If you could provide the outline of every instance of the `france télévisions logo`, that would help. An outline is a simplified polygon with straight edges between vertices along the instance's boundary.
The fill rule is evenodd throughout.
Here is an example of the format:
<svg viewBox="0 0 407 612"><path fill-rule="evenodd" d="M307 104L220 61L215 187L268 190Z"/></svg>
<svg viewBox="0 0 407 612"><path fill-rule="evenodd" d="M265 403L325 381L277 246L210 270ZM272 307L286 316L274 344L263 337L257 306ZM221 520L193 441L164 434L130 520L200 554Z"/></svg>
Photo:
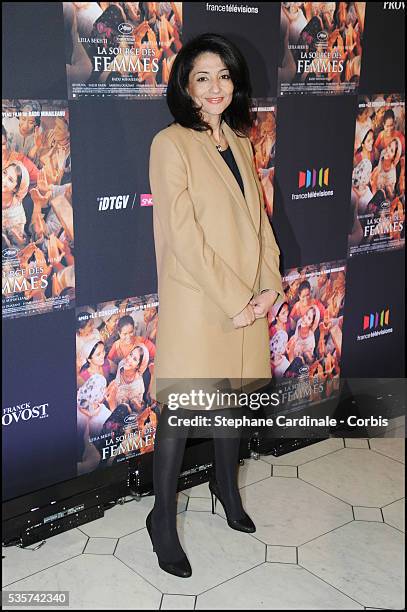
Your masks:
<svg viewBox="0 0 407 612"><path fill-rule="evenodd" d="M390 312L388 308L387 310L383 310L379 313L377 312L368 314L363 316L363 330L370 329L375 329L379 327L383 327L389 325L389 320Z"/></svg>
<svg viewBox="0 0 407 612"><path fill-rule="evenodd" d="M332 189L325 189L329 187L330 177L330 167L319 167L321 168L302 169L298 171L297 185L300 192L291 194L292 200L296 200L313 198L330 196L334 193Z"/></svg>
<svg viewBox="0 0 407 612"><path fill-rule="evenodd" d="M329 168L320 168L319 170L313 169L311 170L299 171L298 178L298 188L306 188L320 186L318 187L329 186Z"/></svg>
<svg viewBox="0 0 407 612"><path fill-rule="evenodd" d="M393 328L389 326L390 324L390 309L387 308L363 315L363 335L358 335L356 340L365 340L393 332Z"/></svg>

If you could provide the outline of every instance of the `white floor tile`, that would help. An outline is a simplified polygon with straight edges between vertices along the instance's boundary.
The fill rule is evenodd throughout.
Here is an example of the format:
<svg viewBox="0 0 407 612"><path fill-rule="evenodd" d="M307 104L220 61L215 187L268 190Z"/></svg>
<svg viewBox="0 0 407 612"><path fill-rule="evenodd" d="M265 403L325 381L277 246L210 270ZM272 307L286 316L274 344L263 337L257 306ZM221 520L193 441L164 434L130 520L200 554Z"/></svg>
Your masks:
<svg viewBox="0 0 407 612"><path fill-rule="evenodd" d="M196 610L202 610L334 610L364 609L363 607L307 571L295 565L265 563L197 597Z"/></svg>
<svg viewBox="0 0 407 612"><path fill-rule="evenodd" d="M83 553L94 554L113 554L116 546L118 542L118 539L110 538L90 538Z"/></svg>
<svg viewBox="0 0 407 612"><path fill-rule="evenodd" d="M326 581L365 606L391 608L399 608L404 606L404 535L387 525L371 522L354 521L298 548L298 559L300 564Z"/></svg>
<svg viewBox="0 0 407 612"><path fill-rule="evenodd" d="M156 554L152 552L151 542L146 530L140 531L121 539L115 553L117 557L121 559L130 567L141 573L146 580L165 593L176 594L195 595L240 573L264 561L265 557L265 549L264 545L249 535L230 529L224 520L218 516L199 512L185 512L178 516L177 526L180 541L190 562L193 572L191 577L185 579L172 576L160 569L157 562Z"/></svg>
<svg viewBox="0 0 407 612"><path fill-rule="evenodd" d="M297 563L297 551L296 547L288 546L267 546L267 554L266 559L268 562L279 563Z"/></svg>
<svg viewBox="0 0 407 612"><path fill-rule="evenodd" d="M161 598L161 593L114 556L101 555L97 557L84 554L59 564L23 580L6 589L9 590L68 590L70 601L69 607L50 609L88 610L138 610L159 609ZM41 607L45 610L51 608Z"/></svg>
<svg viewBox="0 0 407 612"><path fill-rule="evenodd" d="M238 485L240 488L258 482L267 478L271 476L271 466L268 464L262 461L251 459L246 459L243 466L240 466L238 473Z"/></svg>
<svg viewBox="0 0 407 612"><path fill-rule="evenodd" d="M129 502L122 505L118 504L112 508L106 510L105 515L101 518L81 526L80 530L90 537L104 537L113 538L122 537L140 529L145 528L145 521L147 516L154 504L154 496L142 497L138 502L134 499ZM177 497L177 506L178 512L184 511L187 503L187 497L180 492Z"/></svg>
<svg viewBox="0 0 407 612"><path fill-rule="evenodd" d="M195 605L195 597L193 596L178 595L164 594L163 599L160 610L193 610Z"/></svg>
<svg viewBox="0 0 407 612"><path fill-rule="evenodd" d="M382 509L385 522L390 525L402 531L405 531L405 499L401 499L390 504Z"/></svg>
<svg viewBox="0 0 407 612"><path fill-rule="evenodd" d="M374 438L370 440L370 445L371 449L378 453L382 454L386 456L394 459L403 463L405 463L405 437L394 438L390 437L388 438Z"/></svg>
<svg viewBox="0 0 407 612"><path fill-rule="evenodd" d="M2 584L5 586L27 577L51 566L81 554L85 547L88 538L81 532L77 528L54 536L46 540L45 544L37 550L32 550L28 548L23 549L16 546L4 548L2 552L5 557L2 562L3 575L2 576Z"/></svg>
<svg viewBox="0 0 407 612"><path fill-rule="evenodd" d="M364 444L368 440L331 438L280 457L262 456L260 460L247 459L239 469L239 485L244 507L255 523L258 531L252 535L240 533L229 528L221 504L217 504L215 517L211 513L211 503L208 482L178 494L177 505L180 540L191 562L194 574L188 580L168 575L160 569L145 527L145 519L154 502L154 497L147 497L108 509L103 518L48 539L45 545L37 550L3 547L3 590L68 590L72 593L70 609L89 610L146 609L195 609L223 609L361 609L404 609L403 573L404 531L404 439L397 437L397 430L392 428L391 437L369 439L370 448ZM24 607L4 606L4 609L28 609Z"/></svg>
<svg viewBox="0 0 407 612"><path fill-rule="evenodd" d="M188 511L211 512L211 500L207 498L201 498L191 497L188 504Z"/></svg>
<svg viewBox="0 0 407 612"><path fill-rule="evenodd" d="M383 518L381 512L379 508L370 508L354 506L354 512L355 520L383 522Z"/></svg>
<svg viewBox="0 0 407 612"><path fill-rule="evenodd" d="M280 466L277 465L273 466L273 477L286 477L297 478L297 467L295 466Z"/></svg>
<svg viewBox="0 0 407 612"><path fill-rule="evenodd" d="M296 546L342 525L353 519L351 506L298 479L292 478L273 478L245 487L242 491L242 499L245 509L256 525L255 537L267 544L274 545Z"/></svg>
<svg viewBox="0 0 407 612"><path fill-rule="evenodd" d="M396 461L367 449L345 448L341 450L299 467L299 477L303 480L310 483L332 495L356 506L381 507L404 496L404 466Z"/></svg>
<svg viewBox="0 0 407 612"><path fill-rule="evenodd" d="M369 448L369 444L368 439L352 438L346 438L344 439L345 447L348 448Z"/></svg>

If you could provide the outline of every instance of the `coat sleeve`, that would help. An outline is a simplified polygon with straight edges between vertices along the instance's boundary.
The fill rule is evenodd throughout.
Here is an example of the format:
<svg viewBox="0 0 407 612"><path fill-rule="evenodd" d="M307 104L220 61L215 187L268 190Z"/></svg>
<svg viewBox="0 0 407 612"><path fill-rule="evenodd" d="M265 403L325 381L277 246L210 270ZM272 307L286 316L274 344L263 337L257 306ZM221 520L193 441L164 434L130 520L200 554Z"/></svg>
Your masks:
<svg viewBox="0 0 407 612"><path fill-rule="evenodd" d="M188 191L186 166L177 145L168 136L159 132L153 139L150 149L149 176L151 191L153 199L153 213L157 218L169 247L184 269L191 274L207 296L220 307L223 312L230 318L241 312L251 299L253 292L207 242L202 228L196 219L193 202Z"/></svg>
<svg viewBox="0 0 407 612"><path fill-rule="evenodd" d="M251 142L248 137L246 140L256 181L259 187L261 195L260 204L261 251L260 274L260 291L267 289L272 289L278 293L275 303L285 301L286 298L279 269L280 261L280 250L276 242L273 230L266 212L262 186L256 170Z"/></svg>

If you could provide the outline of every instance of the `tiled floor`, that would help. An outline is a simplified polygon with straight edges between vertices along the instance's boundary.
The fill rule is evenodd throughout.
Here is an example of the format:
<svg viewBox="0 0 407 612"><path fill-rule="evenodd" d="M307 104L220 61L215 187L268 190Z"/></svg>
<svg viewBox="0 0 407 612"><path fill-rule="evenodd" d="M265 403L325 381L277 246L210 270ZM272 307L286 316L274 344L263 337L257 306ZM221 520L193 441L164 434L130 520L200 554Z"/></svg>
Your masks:
<svg viewBox="0 0 407 612"><path fill-rule="evenodd" d="M152 497L119 505L107 511L103 518L52 538L37 550L12 547L3 549L3 590L68 590L70 594L70 609L85 610L152 609L224 609L404 609L404 430L393 430L392 437L377 439L330 439L279 457L263 456L258 460L250 459L240 468L239 483L245 507L258 528L253 536L237 532L228 527L220 504L214 517L211 513L208 485L203 484L178 495L178 529L181 542L193 567L193 576L186 580L168 575L159 568L145 526L145 518L153 503Z"/></svg>

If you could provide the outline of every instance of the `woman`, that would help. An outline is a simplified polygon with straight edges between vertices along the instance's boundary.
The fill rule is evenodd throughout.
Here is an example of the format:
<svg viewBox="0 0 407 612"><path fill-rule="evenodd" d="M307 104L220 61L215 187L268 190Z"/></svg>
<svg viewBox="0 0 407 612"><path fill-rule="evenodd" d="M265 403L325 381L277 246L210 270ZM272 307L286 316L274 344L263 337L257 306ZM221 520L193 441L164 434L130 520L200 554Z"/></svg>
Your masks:
<svg viewBox="0 0 407 612"><path fill-rule="evenodd" d="M177 536L175 495L188 431L179 429L171 437L167 419L169 393L197 387L192 381L205 381L212 390L227 381L233 389L258 384L260 379L271 380L267 313L278 297L285 298L279 271L279 250L265 210L261 187L254 165L252 148L247 135L253 123L249 110L251 90L247 65L240 51L222 35L204 34L184 45L174 61L167 90L167 103L176 121L153 137L150 154L150 184L154 202L153 215L160 309L157 330L155 372L151 386L151 397L164 404L156 433L153 471L155 498L155 505L146 522L161 569L184 578L193 573ZM223 503L229 527L252 533L256 527L243 509L237 484L239 437L214 437L216 475L210 481L210 491Z"/></svg>
<svg viewBox="0 0 407 612"><path fill-rule="evenodd" d="M121 403L128 403L135 412L141 412L143 408L143 396L145 391L145 387L142 375L148 366L149 358L149 351L145 345L138 343L131 351L128 356L122 359L118 365L118 367L115 381L117 386L117 400Z"/></svg>
<svg viewBox="0 0 407 612"><path fill-rule="evenodd" d="M93 337L92 337L83 344L80 356L82 361L77 380L78 387L82 386L89 378L95 374L103 375L107 382L114 370L113 365L106 355L106 348L104 342Z"/></svg>
<svg viewBox="0 0 407 612"><path fill-rule="evenodd" d="M99 331L95 326L94 318L93 320L87 311L82 311L77 316L76 348L77 360L76 359L77 367L77 374L81 370L82 366L87 363L87 359L88 355L84 354L89 348L91 342L94 342L90 349L92 350L96 343L102 339Z"/></svg>
<svg viewBox="0 0 407 612"><path fill-rule="evenodd" d="M357 166L364 158L370 161L373 166L375 161L374 144L374 134L373 130L368 128L364 134L362 131L362 137L361 144L355 152L354 159L354 166Z"/></svg>
<svg viewBox="0 0 407 612"><path fill-rule="evenodd" d="M366 158L361 160L353 170L352 177L352 185L351 198L355 205L358 216L366 213L369 204L373 198L373 194L370 188L370 183L372 175L372 163Z"/></svg>
<svg viewBox="0 0 407 612"><path fill-rule="evenodd" d="M3 168L2 174L2 230L3 238L8 246L15 246L22 248L26 241L26 237L24 229L26 222L26 216L22 201L27 194L29 183L29 173L23 163L15 161Z"/></svg>
<svg viewBox="0 0 407 612"><path fill-rule="evenodd" d="M372 174L371 182L375 192L380 189L385 193L387 198L391 200L395 197L395 190L397 179L397 166L400 160L402 151L402 145L399 138L395 137L390 142L381 152L379 162Z"/></svg>

